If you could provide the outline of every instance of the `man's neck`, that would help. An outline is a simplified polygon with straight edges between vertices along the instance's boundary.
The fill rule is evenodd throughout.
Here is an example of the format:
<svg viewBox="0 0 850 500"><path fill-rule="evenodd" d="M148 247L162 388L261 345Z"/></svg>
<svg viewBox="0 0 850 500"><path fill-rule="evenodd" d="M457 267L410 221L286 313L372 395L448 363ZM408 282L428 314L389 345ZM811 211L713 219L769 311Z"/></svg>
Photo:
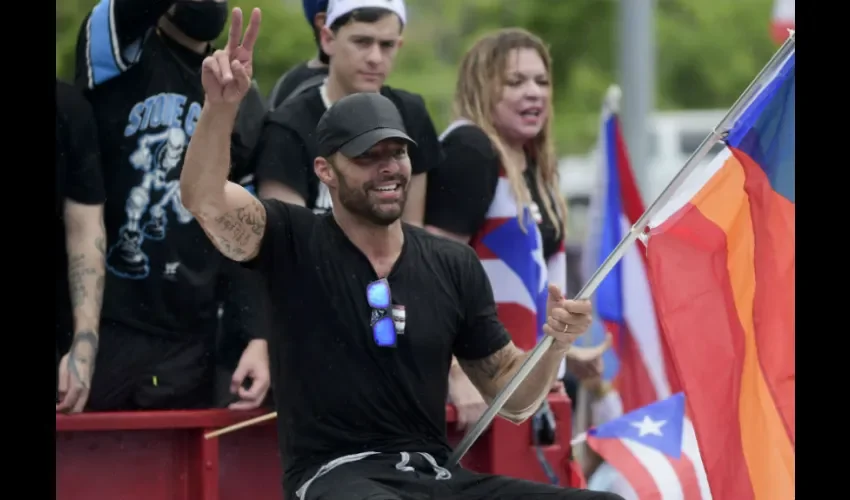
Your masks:
<svg viewBox="0 0 850 500"><path fill-rule="evenodd" d="M178 29L166 18L162 16L158 23L158 28L169 38L180 45L192 51L202 55L206 53L209 45L209 43L195 40L186 35Z"/></svg>
<svg viewBox="0 0 850 500"><path fill-rule="evenodd" d="M342 98L347 96L350 92L334 77L333 73L329 73L325 83L326 89L326 94L330 103L334 103Z"/></svg>
<svg viewBox="0 0 850 500"><path fill-rule="evenodd" d="M387 226L373 224L365 221L347 211L334 208L333 213L334 219L348 238L373 264L390 261L394 263L400 254L404 243L404 236L400 219ZM335 202L334 207L338 206Z"/></svg>

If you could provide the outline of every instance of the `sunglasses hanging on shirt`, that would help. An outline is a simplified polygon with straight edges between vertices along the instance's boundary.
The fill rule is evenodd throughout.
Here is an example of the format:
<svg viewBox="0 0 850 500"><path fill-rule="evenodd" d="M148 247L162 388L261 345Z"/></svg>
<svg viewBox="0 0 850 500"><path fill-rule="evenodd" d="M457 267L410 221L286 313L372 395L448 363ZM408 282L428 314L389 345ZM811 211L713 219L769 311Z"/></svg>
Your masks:
<svg viewBox="0 0 850 500"><path fill-rule="evenodd" d="M370 323L372 329L373 339L378 347L395 347L397 342L397 334L391 310L392 309L391 294L389 284L386 279L381 279L370 283L367 287L367 301L372 309Z"/></svg>

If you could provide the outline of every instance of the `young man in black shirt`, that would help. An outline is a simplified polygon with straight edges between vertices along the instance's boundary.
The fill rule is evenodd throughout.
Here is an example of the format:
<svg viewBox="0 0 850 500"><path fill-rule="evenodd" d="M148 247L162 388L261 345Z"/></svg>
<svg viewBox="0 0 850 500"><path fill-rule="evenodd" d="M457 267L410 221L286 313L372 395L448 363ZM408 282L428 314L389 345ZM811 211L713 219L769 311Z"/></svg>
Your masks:
<svg viewBox="0 0 850 500"><path fill-rule="evenodd" d="M57 388L59 400L55 410L65 412L82 412L88 398L98 344L98 336L104 281L104 255L106 238L103 223L103 204L105 200L97 133L90 105L78 90L66 83L56 80L56 227L55 255L58 274L56 281L57 337L57 357L64 352L58 366ZM69 335L72 331L73 336L69 346Z"/></svg>
<svg viewBox="0 0 850 500"><path fill-rule="evenodd" d="M308 207L319 214L329 212L331 205L328 190L314 174L312 168L317 146L313 132L322 114L332 103L345 96L357 92L379 92L392 100L400 110L408 130L417 144L411 151L413 177L404 218L406 222L421 225L424 217L426 172L440 161L440 147L434 127L421 96L383 85L391 69L398 50L402 44L402 30L406 20L406 9L403 0L348 0L330 2L325 25L320 33L322 48L330 57L329 73L325 83L292 98L269 114L266 120L252 160L260 198L271 198Z"/></svg>
<svg viewBox="0 0 850 500"><path fill-rule="evenodd" d="M412 173L408 148L414 144L394 103L378 93L357 93L342 98L323 114L315 132L318 153L313 163L315 175L329 188L334 204L332 213L320 216L307 209L275 200L259 200L226 179L230 160L226 144L240 100L250 83L253 48L260 24L260 9L255 9L243 41L241 36L242 14L236 8L227 48L205 59L203 81L207 97L180 176L183 200L223 255L259 270L267 279L276 327L270 350L276 389L287 396L276 401L286 497L299 499L370 498L519 498L618 499L616 495L569 489L511 478L440 467L450 452L446 439L445 405L449 367L453 353L483 395L491 400L508 383L528 356L515 346L498 318L488 278L475 253L464 245L400 222ZM568 347L590 325L590 303L564 300L557 287L550 287L545 332L555 338L552 346L502 409L502 415L518 422L530 417L547 394Z"/></svg>
<svg viewBox="0 0 850 500"><path fill-rule="evenodd" d="M270 111L281 105L285 99L293 95L296 90L300 93L301 89L305 90L321 84L328 73L329 56L322 50L320 39L320 33L325 24L328 0L302 0L305 17L312 28L314 37L318 50L317 57L301 63L290 69L279 78L269 95L268 106Z"/></svg>
<svg viewBox="0 0 850 500"><path fill-rule="evenodd" d="M88 406L91 410L207 408L214 404L214 349L220 285L233 273L246 273L217 253L181 201L178 180L185 148L194 131L204 98L200 75L201 63L228 20L228 5L222 0L101 0L82 23L77 46L77 84L86 90L98 125L107 194L105 221L107 233L106 284L99 358ZM236 370L232 391L241 399L232 407L251 408L259 406L269 387L267 346L259 331L253 331ZM227 141L233 155L232 179L245 178L248 148L238 128ZM255 308L259 300L245 303L225 306ZM242 376L252 380L250 389L244 388Z"/></svg>

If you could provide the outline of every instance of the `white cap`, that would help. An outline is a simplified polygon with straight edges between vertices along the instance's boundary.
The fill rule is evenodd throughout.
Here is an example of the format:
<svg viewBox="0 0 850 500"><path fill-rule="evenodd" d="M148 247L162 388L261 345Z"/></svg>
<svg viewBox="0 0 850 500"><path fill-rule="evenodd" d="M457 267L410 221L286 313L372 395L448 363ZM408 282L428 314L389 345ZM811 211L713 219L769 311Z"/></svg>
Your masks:
<svg viewBox="0 0 850 500"><path fill-rule="evenodd" d="M327 8L325 26L330 27L339 18L357 9L370 8L379 8L386 9L393 12L400 18L402 25L406 25L406 8L403 0L330 0Z"/></svg>

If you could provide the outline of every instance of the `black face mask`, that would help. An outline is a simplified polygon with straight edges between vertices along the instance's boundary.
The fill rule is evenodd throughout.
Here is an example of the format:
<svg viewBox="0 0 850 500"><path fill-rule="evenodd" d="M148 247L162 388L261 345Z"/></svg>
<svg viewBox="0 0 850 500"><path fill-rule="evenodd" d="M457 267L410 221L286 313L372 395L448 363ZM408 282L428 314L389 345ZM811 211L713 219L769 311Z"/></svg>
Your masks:
<svg viewBox="0 0 850 500"><path fill-rule="evenodd" d="M207 42L215 40L221 33L227 21L229 11L227 2L179 0L175 3L173 14L168 12L167 17L171 23L187 36L194 40Z"/></svg>

